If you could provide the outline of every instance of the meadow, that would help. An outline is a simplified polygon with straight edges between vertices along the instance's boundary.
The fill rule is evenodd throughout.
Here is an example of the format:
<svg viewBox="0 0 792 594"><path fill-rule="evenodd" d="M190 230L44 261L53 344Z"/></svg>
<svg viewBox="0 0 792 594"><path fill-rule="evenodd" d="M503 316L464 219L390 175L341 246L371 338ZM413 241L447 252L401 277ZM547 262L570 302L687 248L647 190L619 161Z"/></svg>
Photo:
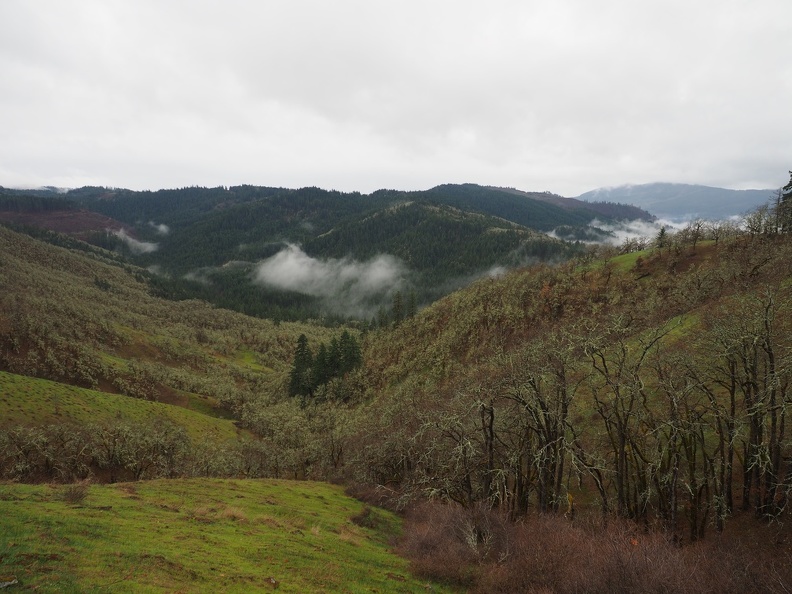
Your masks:
<svg viewBox="0 0 792 594"><path fill-rule="evenodd" d="M0 485L0 583L16 580L15 590L46 592L251 592L277 588L279 592L450 592L454 591L410 576L407 561L390 550L400 530L400 519L385 510L370 507L344 494L342 487L322 483L267 480L181 479L98 485L78 484Z"/></svg>

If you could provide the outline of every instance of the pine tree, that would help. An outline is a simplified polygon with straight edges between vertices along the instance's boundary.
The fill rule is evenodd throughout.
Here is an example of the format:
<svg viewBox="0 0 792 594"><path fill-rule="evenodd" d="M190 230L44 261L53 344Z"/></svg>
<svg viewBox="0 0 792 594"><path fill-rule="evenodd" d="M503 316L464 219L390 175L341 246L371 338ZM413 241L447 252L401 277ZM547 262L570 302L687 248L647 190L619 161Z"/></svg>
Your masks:
<svg viewBox="0 0 792 594"><path fill-rule="evenodd" d="M401 291L397 291L394 295L392 305L392 314L394 326L398 326L403 320L405 311L404 305L403 298Z"/></svg>
<svg viewBox="0 0 792 594"><path fill-rule="evenodd" d="M384 307L380 307L377 314L376 323L379 328L386 328L389 324L389 316L387 311Z"/></svg>
<svg viewBox="0 0 792 594"><path fill-rule="evenodd" d="M415 316L417 312L417 298L415 290L411 290L408 296L408 300L407 304L406 315L407 318L411 318Z"/></svg>
<svg viewBox="0 0 792 594"><path fill-rule="evenodd" d="M342 334L339 342L340 356L340 371L341 375L345 374L361 366L362 364L362 355L360 346L355 339L346 329Z"/></svg>
<svg viewBox="0 0 792 594"><path fill-rule="evenodd" d="M300 396L304 397L312 395L313 388L311 375L311 371L313 363L313 356L308 344L308 340L305 334L301 334L298 339L292 369L290 372L289 391L289 396Z"/></svg>
<svg viewBox="0 0 792 594"><path fill-rule="evenodd" d="M341 361L342 361L340 344L338 338L334 337L333 338L328 349L328 374L330 378L338 377L341 373Z"/></svg>
<svg viewBox="0 0 792 594"><path fill-rule="evenodd" d="M321 343L313 361L311 376L311 381L313 389L328 382L331 378L328 350L325 344Z"/></svg>
<svg viewBox="0 0 792 594"><path fill-rule="evenodd" d="M790 171L790 179L789 183L777 192L776 216L778 223L779 231L786 233L792 232L792 171Z"/></svg>
<svg viewBox="0 0 792 594"><path fill-rule="evenodd" d="M668 239L667 234L666 227L662 226L656 236L655 240L655 244L658 249L662 249L666 244Z"/></svg>

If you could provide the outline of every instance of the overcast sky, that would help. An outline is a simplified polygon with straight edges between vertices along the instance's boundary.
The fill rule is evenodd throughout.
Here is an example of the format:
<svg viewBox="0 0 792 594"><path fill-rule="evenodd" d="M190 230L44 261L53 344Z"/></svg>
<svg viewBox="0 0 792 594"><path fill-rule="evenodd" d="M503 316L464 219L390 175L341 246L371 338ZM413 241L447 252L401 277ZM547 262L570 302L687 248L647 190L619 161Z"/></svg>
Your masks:
<svg viewBox="0 0 792 594"><path fill-rule="evenodd" d="M597 187L659 181L697 183L737 189L781 187L792 168L792 2L788 0L392 0L0 0L0 186L68 186L97 185L142 189L248 184L369 192L379 188L424 189L443 183L473 182L574 196Z"/></svg>

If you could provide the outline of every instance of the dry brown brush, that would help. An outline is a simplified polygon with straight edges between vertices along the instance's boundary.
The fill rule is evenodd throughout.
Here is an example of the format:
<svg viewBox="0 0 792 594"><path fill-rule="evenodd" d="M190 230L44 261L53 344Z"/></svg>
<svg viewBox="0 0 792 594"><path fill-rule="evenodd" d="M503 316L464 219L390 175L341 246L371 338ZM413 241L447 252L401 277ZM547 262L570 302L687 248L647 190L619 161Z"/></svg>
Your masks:
<svg viewBox="0 0 792 594"><path fill-rule="evenodd" d="M410 559L413 572L420 576L464 587L473 593L502 594L541 592L572 593L698 593L753 592L782 593L792 591L792 549L788 543L789 528L751 523L750 529L737 534L716 536L689 545L681 544L662 532L651 532L632 522L613 520L603 524L600 518L579 518L574 522L549 514L528 515L518 522L510 522L501 513L480 508L468 509L451 505L425 504L408 512L400 551Z"/></svg>

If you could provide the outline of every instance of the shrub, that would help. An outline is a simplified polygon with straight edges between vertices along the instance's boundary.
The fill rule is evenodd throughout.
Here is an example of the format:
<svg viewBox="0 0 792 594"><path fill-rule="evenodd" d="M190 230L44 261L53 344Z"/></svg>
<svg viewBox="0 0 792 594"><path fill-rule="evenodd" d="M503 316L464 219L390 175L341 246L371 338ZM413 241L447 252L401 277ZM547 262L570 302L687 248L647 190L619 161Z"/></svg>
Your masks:
<svg viewBox="0 0 792 594"><path fill-rule="evenodd" d="M58 494L60 499L68 503L76 505L82 504L86 498L88 494L90 483L87 481L80 481L82 482L67 485L60 490Z"/></svg>
<svg viewBox="0 0 792 594"><path fill-rule="evenodd" d="M372 508L368 505L364 505L361 512L350 517L350 520L355 524L359 526L374 529L379 525L376 514L372 513Z"/></svg>
<svg viewBox="0 0 792 594"><path fill-rule="evenodd" d="M402 553L410 559L412 571L419 576L449 583L455 585L469 587L475 583L479 564L489 559L501 557L508 550L507 531L503 530L504 518L482 506L466 509L457 506L426 503L414 508L407 513L407 528L399 547Z"/></svg>
<svg viewBox="0 0 792 594"><path fill-rule="evenodd" d="M473 594L543 593L668 593L787 592L792 581L792 556L789 545L788 528L773 529L765 524L753 524L744 536L723 536L682 546L664 533L647 530L643 525L611 519L604 525L600 519L579 518L574 523L553 515L532 515L512 523L496 512L480 508L468 509L447 505L427 504L413 510L407 516L400 551L410 559L413 571L419 576L466 587Z"/></svg>

